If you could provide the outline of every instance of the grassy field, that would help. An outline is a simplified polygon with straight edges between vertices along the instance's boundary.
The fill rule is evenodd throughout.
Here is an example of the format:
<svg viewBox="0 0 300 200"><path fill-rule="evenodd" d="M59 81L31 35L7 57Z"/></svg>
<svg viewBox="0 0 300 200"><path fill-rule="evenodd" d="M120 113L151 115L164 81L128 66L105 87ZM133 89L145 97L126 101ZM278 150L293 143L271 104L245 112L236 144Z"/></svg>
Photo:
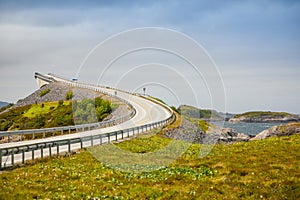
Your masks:
<svg viewBox="0 0 300 200"><path fill-rule="evenodd" d="M105 166L96 160L88 151L84 150L77 154L36 161L35 165L31 164L0 174L0 199L98 199L227 199L300 199L300 135L294 135L289 137L271 138L264 140L227 145L217 144L207 156L202 158L198 156L203 146L194 144L179 158L170 166L151 172L135 174L122 172ZM144 153L156 150L168 144L170 140L156 135L146 136L115 144L120 148L132 152Z"/></svg>
<svg viewBox="0 0 300 200"><path fill-rule="evenodd" d="M39 104L35 104L31 105L29 109L28 110L24 112L23 117L32 118L36 117L38 115L42 115L49 114L49 111L57 109L59 106L60 105L56 102L45 102L44 104L43 102L43 107L41 103ZM72 103L69 101L63 102L62 106L68 106Z"/></svg>

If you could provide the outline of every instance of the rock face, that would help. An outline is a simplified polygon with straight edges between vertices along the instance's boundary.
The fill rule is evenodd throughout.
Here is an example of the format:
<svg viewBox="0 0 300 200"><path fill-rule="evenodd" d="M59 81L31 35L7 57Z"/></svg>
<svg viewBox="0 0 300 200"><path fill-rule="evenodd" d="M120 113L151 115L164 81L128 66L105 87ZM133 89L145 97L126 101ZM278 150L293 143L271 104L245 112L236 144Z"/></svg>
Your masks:
<svg viewBox="0 0 300 200"><path fill-rule="evenodd" d="M259 140L264 139L269 137L273 137L288 136L296 134L300 134L300 123L290 123L285 125L279 126L274 126L268 129L263 131L258 134L253 138L250 139L252 140Z"/></svg>
<svg viewBox="0 0 300 200"><path fill-rule="evenodd" d="M243 133L239 133L234 130L235 129L227 128L222 128L218 130L217 133L220 134L219 141L220 142L232 143L233 142L245 142L249 141L250 137L250 136Z"/></svg>
<svg viewBox="0 0 300 200"><path fill-rule="evenodd" d="M249 112L237 115L236 115L230 119L229 118L229 122L234 123L246 122L247 123L263 123L282 122L296 122L300 121L300 117L299 116L283 112L267 112L259 111L255 111L253 112Z"/></svg>
<svg viewBox="0 0 300 200"><path fill-rule="evenodd" d="M208 132L206 133L205 133L190 121L184 119L182 122L181 126L175 129L168 130L163 133L166 137L175 139L182 140L189 142L201 144L208 144L223 143L244 142L249 141L250 137L251 136L245 135L246 134L236 132L234 129L226 128L210 128Z"/></svg>
<svg viewBox="0 0 300 200"><path fill-rule="evenodd" d="M93 98L96 97L97 93L87 89L77 88L72 87L58 82L54 82L46 85L40 88L28 96L23 99L19 100L15 106L13 107L19 107L27 105L31 105L36 103L47 102L53 102L61 100L66 100L66 95L69 91L73 91L74 96L75 95L73 99ZM42 92L46 90L50 91L44 95L41 95L41 91ZM99 97L99 92L98 95Z"/></svg>
<svg viewBox="0 0 300 200"><path fill-rule="evenodd" d="M177 128L164 131L164 136L170 138L181 140L194 143L203 143L203 138L205 137L205 133L189 120L183 119L181 125Z"/></svg>
<svg viewBox="0 0 300 200"><path fill-rule="evenodd" d="M74 96L72 99L74 100L78 100L86 98L90 98L93 99L96 97L101 96L103 99L111 101L114 103L119 105L117 109L113 110L113 112L107 117L104 120L114 119L128 114L131 112L130 108L127 104L123 103L116 99L108 96L101 93L97 92L87 89L68 86L68 85L57 82L53 82L42 87L23 99L19 100L16 104L8 109L7 109L0 113L9 112L11 109L28 105L45 102L55 102L61 100L66 100L66 94L70 91L72 91ZM49 90L49 92L44 95L41 95L41 91Z"/></svg>

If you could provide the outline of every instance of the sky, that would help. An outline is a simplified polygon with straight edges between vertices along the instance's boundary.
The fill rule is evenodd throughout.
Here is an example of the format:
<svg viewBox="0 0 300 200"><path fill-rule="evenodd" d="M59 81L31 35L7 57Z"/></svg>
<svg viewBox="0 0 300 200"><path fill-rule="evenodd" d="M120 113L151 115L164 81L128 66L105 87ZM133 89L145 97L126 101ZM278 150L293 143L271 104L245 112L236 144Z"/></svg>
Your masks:
<svg viewBox="0 0 300 200"><path fill-rule="evenodd" d="M134 92L142 92L142 87L147 87L147 94L161 98L171 105L188 104L203 108L212 108L233 113L238 113L253 110L283 111L300 114L300 3L296 1L257 0L249 1L200 1L196 0L186 1L51 1L4 1L0 1L0 101L15 102L35 91L38 87L33 77L34 72L52 73L69 78L79 76L79 81L109 85ZM123 47L138 40L148 40L144 35L135 35L134 41L129 40L114 44L93 54L83 66L83 62L87 56L98 44L115 35L128 30L140 29L144 27L158 27L162 30L169 30L176 31L179 35L191 38L203 48L201 52L185 47L192 57L200 57L206 54L211 60L209 66L215 67L218 73L208 75L203 71L204 77L196 76L190 65L184 62L178 57L170 55L170 52L159 52L155 50L146 50L128 55L114 63L104 76L100 79L104 67L99 64ZM158 32L159 44L169 40L168 47L184 46L180 39L176 40L176 36L172 37L173 42L167 37L160 37L163 32ZM148 38L154 39L152 34Z"/></svg>

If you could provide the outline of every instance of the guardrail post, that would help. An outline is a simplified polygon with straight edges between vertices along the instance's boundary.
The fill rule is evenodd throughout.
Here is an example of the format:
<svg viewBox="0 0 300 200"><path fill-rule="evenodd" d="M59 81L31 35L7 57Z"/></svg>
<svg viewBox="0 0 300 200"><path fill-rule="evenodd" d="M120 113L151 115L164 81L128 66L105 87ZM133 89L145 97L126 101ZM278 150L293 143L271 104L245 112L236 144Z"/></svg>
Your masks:
<svg viewBox="0 0 300 200"><path fill-rule="evenodd" d="M2 149L0 149L0 171L2 168Z"/></svg>
<svg viewBox="0 0 300 200"><path fill-rule="evenodd" d="M25 152L23 148L22 150L22 164L26 163L25 162Z"/></svg>
<svg viewBox="0 0 300 200"><path fill-rule="evenodd" d="M13 148L11 155L11 161L13 167L14 165L14 150Z"/></svg>
<svg viewBox="0 0 300 200"><path fill-rule="evenodd" d="M63 128L61 131L61 135L63 135Z"/></svg>
<svg viewBox="0 0 300 200"><path fill-rule="evenodd" d="M50 143L49 145L49 155L51 158L52 155L52 151L51 153L52 149Z"/></svg>
<svg viewBox="0 0 300 200"><path fill-rule="evenodd" d="M35 133L33 131L32 138L33 139L35 139Z"/></svg>
<svg viewBox="0 0 300 200"><path fill-rule="evenodd" d="M10 137L12 136L8 135L8 143L10 143Z"/></svg>
<svg viewBox="0 0 300 200"><path fill-rule="evenodd" d="M43 158L43 147L41 147L41 158Z"/></svg>
<svg viewBox="0 0 300 200"><path fill-rule="evenodd" d="M32 162L34 159L34 149L32 149Z"/></svg>
<svg viewBox="0 0 300 200"><path fill-rule="evenodd" d="M119 132L115 132L115 141L119 140L117 139L118 133Z"/></svg>
<svg viewBox="0 0 300 200"><path fill-rule="evenodd" d="M69 135L71 133L71 129L69 128L68 132L69 130Z"/></svg>
<svg viewBox="0 0 300 200"><path fill-rule="evenodd" d="M68 140L68 153L71 153L71 140Z"/></svg>
<svg viewBox="0 0 300 200"><path fill-rule="evenodd" d="M43 132L43 138L45 138L45 132Z"/></svg>
<svg viewBox="0 0 300 200"><path fill-rule="evenodd" d="M110 143L110 133L108 133L108 143Z"/></svg>
<svg viewBox="0 0 300 200"><path fill-rule="evenodd" d="M122 140L124 138L124 134L122 130L121 131L122 135L121 133L122 136Z"/></svg>
<svg viewBox="0 0 300 200"><path fill-rule="evenodd" d="M81 150L83 147L83 143L81 138L80 143Z"/></svg>
<svg viewBox="0 0 300 200"><path fill-rule="evenodd" d="M59 144L57 144L57 156L59 156Z"/></svg>
<svg viewBox="0 0 300 200"><path fill-rule="evenodd" d="M100 146L102 143L102 133L100 136Z"/></svg>

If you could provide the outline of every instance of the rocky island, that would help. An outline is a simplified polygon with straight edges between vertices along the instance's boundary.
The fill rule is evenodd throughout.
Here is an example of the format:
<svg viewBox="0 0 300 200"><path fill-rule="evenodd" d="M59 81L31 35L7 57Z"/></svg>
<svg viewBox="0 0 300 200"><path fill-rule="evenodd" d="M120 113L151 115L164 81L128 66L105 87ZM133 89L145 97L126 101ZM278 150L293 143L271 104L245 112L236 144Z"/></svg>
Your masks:
<svg viewBox="0 0 300 200"><path fill-rule="evenodd" d="M283 122L281 123L290 122L296 122L300 121L300 117L296 115L284 112L280 112L260 111L251 111L253 112L248 112L241 114L234 115L233 117L229 119L229 122L234 123L246 122L247 123L262 123Z"/></svg>

